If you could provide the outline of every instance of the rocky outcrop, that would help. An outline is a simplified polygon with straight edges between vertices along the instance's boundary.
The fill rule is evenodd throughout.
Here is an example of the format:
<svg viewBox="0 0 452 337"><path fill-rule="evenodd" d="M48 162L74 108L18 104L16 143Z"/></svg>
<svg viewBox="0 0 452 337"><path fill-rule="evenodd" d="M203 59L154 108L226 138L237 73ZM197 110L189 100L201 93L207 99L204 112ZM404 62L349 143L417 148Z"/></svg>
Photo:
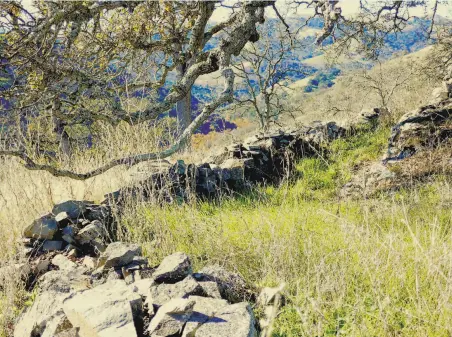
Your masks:
<svg viewBox="0 0 452 337"><path fill-rule="evenodd" d="M418 152L438 147L452 136L452 99L447 99L435 105L427 105L404 115L394 127L390 136L387 154L384 159L384 162L401 160L411 156Z"/></svg>
<svg viewBox="0 0 452 337"><path fill-rule="evenodd" d="M48 258L51 262L39 277L36 286L37 295L32 305L24 310L17 322L14 333L14 337L55 336L103 337L164 336L225 336L249 337L256 336L258 331L253 312L249 304L245 302L232 303L221 297L220 292L208 292L199 277L202 273L193 274L190 259L184 253L176 253L165 258L157 268L148 268L146 259L140 256L142 250L138 246L120 242L114 242L109 245L101 256L96 257L97 262L94 268L87 266L85 258L71 258L66 255L60 254ZM219 267L207 267L206 271L213 270L218 277L218 284L213 277L208 282L214 283L218 289L224 289L226 283L234 282L244 288L247 284L236 274L232 274ZM230 286L228 290L228 298L241 299L244 289ZM114 279L108 279L113 272L118 276ZM136 271L148 271L145 275ZM136 277L130 278L131 272Z"/></svg>
<svg viewBox="0 0 452 337"><path fill-rule="evenodd" d="M442 87L435 89L433 93L432 103L410 112L401 117L399 121L392 129L388 144L388 149L381 162L370 163L358 171L350 182L342 188L341 195L345 197L352 196L367 196L383 190L401 187L419 179L423 179L433 174L440 173L452 173L452 94L451 77L446 77Z"/></svg>

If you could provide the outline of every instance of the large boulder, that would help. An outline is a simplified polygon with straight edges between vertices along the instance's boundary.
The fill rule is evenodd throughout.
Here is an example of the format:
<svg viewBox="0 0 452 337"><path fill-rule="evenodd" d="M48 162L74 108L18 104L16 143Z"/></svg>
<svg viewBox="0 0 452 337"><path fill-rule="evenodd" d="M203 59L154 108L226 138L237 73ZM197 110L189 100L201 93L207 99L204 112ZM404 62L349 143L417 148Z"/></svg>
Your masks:
<svg viewBox="0 0 452 337"><path fill-rule="evenodd" d="M191 262L189 258L185 253L178 252L166 257L165 257L157 269L154 271L153 276L154 280L159 283L175 283L184 279L184 278L192 273L192 269Z"/></svg>
<svg viewBox="0 0 452 337"><path fill-rule="evenodd" d="M51 240L54 236L58 230L58 224L52 214L47 214L32 222L29 226L24 229L23 234L24 238L40 239L44 239Z"/></svg>
<svg viewBox="0 0 452 337"><path fill-rule="evenodd" d="M66 315L71 323L75 328L79 328L79 333L81 337L132 337L137 336L134 319L142 314L142 300L140 296L134 292L122 281L111 281L92 289L77 293L64 301L63 308Z"/></svg>

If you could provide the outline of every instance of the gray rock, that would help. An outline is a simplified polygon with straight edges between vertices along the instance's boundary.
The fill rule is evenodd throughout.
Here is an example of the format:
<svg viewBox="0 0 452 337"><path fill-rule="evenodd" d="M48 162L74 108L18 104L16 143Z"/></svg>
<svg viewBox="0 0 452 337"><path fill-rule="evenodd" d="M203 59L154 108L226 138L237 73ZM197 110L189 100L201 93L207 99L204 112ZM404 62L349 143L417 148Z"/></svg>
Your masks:
<svg viewBox="0 0 452 337"><path fill-rule="evenodd" d="M23 234L25 238L44 239L51 240L54 236L58 229L58 225L54 218L52 214L48 214L36 220L24 230Z"/></svg>
<svg viewBox="0 0 452 337"><path fill-rule="evenodd" d="M90 276L83 274L87 271L83 268L76 268L68 270L53 270L46 273L39 278L38 286L38 290L41 292L51 291L49 292L66 293L76 291L89 289L91 286L91 281Z"/></svg>
<svg viewBox="0 0 452 337"><path fill-rule="evenodd" d="M79 329L80 336L117 337L136 337L137 334L134 323L134 317L141 315L142 305L141 297L135 293L121 281L111 281L89 290L77 293L64 301L63 306L64 312L74 327Z"/></svg>
<svg viewBox="0 0 452 337"><path fill-rule="evenodd" d="M209 297L213 298L220 299L222 298L219 286L216 282L210 281L200 281L199 283L203 290L206 296Z"/></svg>
<svg viewBox="0 0 452 337"><path fill-rule="evenodd" d="M75 238L76 241L83 245L89 243L98 238L102 238L106 235L106 231L103 225L100 221L96 220L94 220L94 221L79 231Z"/></svg>
<svg viewBox="0 0 452 337"><path fill-rule="evenodd" d="M41 260L36 260L32 262L32 272L36 275L38 275L42 273L47 272L49 268L50 262L48 259L39 259Z"/></svg>
<svg viewBox="0 0 452 337"><path fill-rule="evenodd" d="M74 237L77 231L73 226L65 226L61 231L63 240L71 244L75 243L75 241Z"/></svg>
<svg viewBox="0 0 452 337"><path fill-rule="evenodd" d="M197 296L189 296L189 300L195 301L192 314L186 323L182 336L183 337L189 337L193 336L193 332L199 327L206 322L212 317L215 317L216 313L221 312L223 308L228 306L229 304L226 300L218 299L208 298Z"/></svg>
<svg viewBox="0 0 452 337"><path fill-rule="evenodd" d="M66 323L66 317L63 311L62 307L64 299L70 296L69 292L46 291L37 295L31 307L28 308L19 318L15 327L14 333L14 337L32 337L36 336L47 337L54 337L57 332L63 329Z"/></svg>
<svg viewBox="0 0 452 337"><path fill-rule="evenodd" d="M183 253L178 252L164 258L158 268L154 271L153 276L154 280L159 283L174 283L179 281L183 279L192 273L191 261L187 255Z"/></svg>
<svg viewBox="0 0 452 337"><path fill-rule="evenodd" d="M134 283L130 284L130 288L135 292L137 293L143 298L147 297L149 293L150 288L154 285L154 283L153 279L150 278L146 279L136 280Z"/></svg>
<svg viewBox="0 0 452 337"><path fill-rule="evenodd" d="M214 265L205 267L198 273L194 274L195 279L199 281L211 281L217 283L222 297L232 303L236 303L244 301L249 299L251 295L246 283L244 279L238 274L230 272L219 266Z"/></svg>
<svg viewBox="0 0 452 337"><path fill-rule="evenodd" d="M65 212L71 218L76 219L80 217L87 209L88 204L89 206L89 202L83 201L70 200L59 204L55 205L52 210L52 213L56 215L62 212Z"/></svg>
<svg viewBox="0 0 452 337"><path fill-rule="evenodd" d="M60 227L64 227L70 224L71 222L71 220L69 216L66 212L60 212L62 213L58 213L55 217L55 221L59 224Z"/></svg>
<svg viewBox="0 0 452 337"><path fill-rule="evenodd" d="M255 319L251 307L246 303L239 303L224 307L216 313L214 317L209 317L209 319L198 327L195 333L195 337L257 337L257 331L255 327Z"/></svg>
<svg viewBox="0 0 452 337"><path fill-rule="evenodd" d="M117 280L123 280L124 278L124 277L121 270L117 269L112 269L108 271L107 278L106 278L108 283L108 281Z"/></svg>
<svg viewBox="0 0 452 337"><path fill-rule="evenodd" d="M50 251L55 251L62 250L63 248L63 241L46 240L43 244L42 246L42 250L47 252Z"/></svg>
<svg viewBox="0 0 452 337"><path fill-rule="evenodd" d="M104 266L104 268L119 267L124 266L132 262L134 257L141 255L141 248L138 244L134 244L119 242L115 242L108 245L106 249L102 254L100 258L100 265Z"/></svg>
<svg viewBox="0 0 452 337"><path fill-rule="evenodd" d="M57 254L52 260L52 264L56 266L61 270L69 270L73 269L77 267L77 264L68 259L67 257L61 254Z"/></svg>
<svg viewBox="0 0 452 337"><path fill-rule="evenodd" d="M88 268L88 270L94 270L97 266L97 260L94 258L89 256L85 256L83 260L82 264Z"/></svg>
<svg viewBox="0 0 452 337"><path fill-rule="evenodd" d="M167 337L180 335L185 324L190 317L195 303L195 301L187 299L179 299L173 299L162 306L158 311L154 318L152 319L148 329L149 336L162 337Z"/></svg>
<svg viewBox="0 0 452 337"><path fill-rule="evenodd" d="M187 276L184 280L174 284L155 284L151 286L147 295L146 303L150 306L158 307L171 300L175 298L187 298L191 295L203 295L204 291L198 282L191 276Z"/></svg>

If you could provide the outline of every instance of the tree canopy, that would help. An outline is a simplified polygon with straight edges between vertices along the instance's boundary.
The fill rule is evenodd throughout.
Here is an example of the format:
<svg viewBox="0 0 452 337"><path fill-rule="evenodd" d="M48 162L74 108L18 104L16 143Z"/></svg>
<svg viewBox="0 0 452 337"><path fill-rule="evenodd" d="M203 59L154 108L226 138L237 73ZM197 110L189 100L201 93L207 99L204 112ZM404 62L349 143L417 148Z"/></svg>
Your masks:
<svg viewBox="0 0 452 337"><path fill-rule="evenodd" d="M161 152L143 154L117 159L89 172L79 173L59 169L49 164L34 161L20 140L20 130L16 130L0 155L19 156L29 169L49 171L53 175L83 180L102 173L115 166L123 164L132 165L144 161L167 157L178 151L197 128L218 108L232 101L235 76L231 62L234 56L238 56L246 44L258 41L259 35L257 27L264 22L266 9L273 12L286 28L290 38L296 38L296 32L305 25L306 19L301 20L295 27L290 27L278 10L274 1L258 1L236 2L230 16L221 22L212 21L213 14L221 6L221 2L205 1L36 1L33 13L18 1L0 2L0 35L1 67L10 74L10 80L1 92L3 98L11 102L5 112L11 120L37 114L58 120L59 127L101 121L114 125L123 122L131 124L154 121L190 94L192 86L199 77L219 71L224 81L223 92L203 107L198 116L184 126L175 142ZM304 6L313 10L309 19L320 16L325 24L315 43L322 44L330 37L339 51L349 48L353 41L359 41L366 51L375 51L388 32L401 31L410 18L409 9L420 2L389 1L374 9L361 2L361 12L352 19L344 17L337 1L325 0L287 2L288 8ZM134 111L125 110L122 100L133 95L141 95L149 101L145 108ZM177 77L176 70L183 65L183 71Z"/></svg>

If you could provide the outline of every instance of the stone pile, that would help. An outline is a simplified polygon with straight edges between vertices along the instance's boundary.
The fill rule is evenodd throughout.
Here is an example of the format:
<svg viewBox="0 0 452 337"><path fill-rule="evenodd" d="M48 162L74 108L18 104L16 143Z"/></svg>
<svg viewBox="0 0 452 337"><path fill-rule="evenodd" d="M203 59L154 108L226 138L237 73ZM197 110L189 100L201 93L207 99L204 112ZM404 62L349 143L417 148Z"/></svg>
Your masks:
<svg viewBox="0 0 452 337"><path fill-rule="evenodd" d="M71 200L55 205L52 212L37 219L24 229L23 234L23 241L26 256L36 256L45 252L66 250L70 255L76 256L78 252L97 254L105 249L105 243L111 240L113 220L111 209L108 205L97 205L87 201L80 201Z"/></svg>
<svg viewBox="0 0 452 337"><path fill-rule="evenodd" d="M107 195L105 203L119 204L125 200L127 196L139 196L147 199L152 197L166 201L179 200L186 200L191 195L203 198L211 198L226 193L241 192L253 184L264 183L276 183L291 173L297 160L303 157L309 157L316 156L323 152L324 143L346 135L346 130L333 122L325 123L316 122L311 125L302 127L292 130L287 129L273 133L258 134L247 139L242 143L234 143L209 158L202 164L186 164L181 160L168 169L154 174L134 186L125 188Z"/></svg>
<svg viewBox="0 0 452 337"><path fill-rule="evenodd" d="M257 336L259 329L250 305L246 301L252 298L253 293L238 274L231 273L218 266L207 266L197 273L193 273L191 262L188 256L183 253L175 253L167 257L155 268L149 267L146 259L141 256L141 249L138 245L119 242L115 242L108 245L103 253L96 257L75 258L64 253L47 253L51 258L46 269L42 271L36 286L36 296L32 305L21 314L15 327L14 337L98 337L137 337L141 336L178 337L205 337L209 336L224 337L250 337Z"/></svg>

